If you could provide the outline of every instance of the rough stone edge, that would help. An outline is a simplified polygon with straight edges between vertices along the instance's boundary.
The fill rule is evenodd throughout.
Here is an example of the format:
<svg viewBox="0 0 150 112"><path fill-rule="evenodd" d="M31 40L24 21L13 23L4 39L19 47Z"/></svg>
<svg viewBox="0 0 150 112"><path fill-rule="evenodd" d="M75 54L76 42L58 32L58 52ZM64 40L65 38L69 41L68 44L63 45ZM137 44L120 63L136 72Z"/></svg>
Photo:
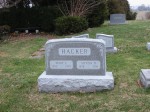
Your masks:
<svg viewBox="0 0 150 112"><path fill-rule="evenodd" d="M106 76L67 76L63 75L63 76L46 75L46 74L45 70L38 78L38 86L39 92L53 93L64 92L93 92L105 90L112 90L114 87L114 78L112 72L106 72Z"/></svg>
<svg viewBox="0 0 150 112"><path fill-rule="evenodd" d="M117 53L118 49L119 48L115 47L112 49L107 49L106 47L106 52L109 53Z"/></svg>
<svg viewBox="0 0 150 112"><path fill-rule="evenodd" d="M141 72L145 69L141 69L140 74L140 80L142 84L144 87L145 88L150 88L150 81L146 80L143 73L145 72Z"/></svg>

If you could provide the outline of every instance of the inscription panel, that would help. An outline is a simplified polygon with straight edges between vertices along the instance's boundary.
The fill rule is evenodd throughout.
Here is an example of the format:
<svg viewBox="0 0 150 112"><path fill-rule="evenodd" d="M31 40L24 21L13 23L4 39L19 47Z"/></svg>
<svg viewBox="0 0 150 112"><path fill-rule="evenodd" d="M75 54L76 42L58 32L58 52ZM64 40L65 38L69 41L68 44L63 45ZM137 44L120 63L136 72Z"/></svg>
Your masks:
<svg viewBox="0 0 150 112"><path fill-rule="evenodd" d="M96 60L92 60L94 61L77 61L77 69L83 69L81 70L92 69L100 69L100 61Z"/></svg>
<svg viewBox="0 0 150 112"><path fill-rule="evenodd" d="M73 62L72 61L64 60L58 60L60 61L56 60L51 60L50 63L50 69L73 69Z"/></svg>

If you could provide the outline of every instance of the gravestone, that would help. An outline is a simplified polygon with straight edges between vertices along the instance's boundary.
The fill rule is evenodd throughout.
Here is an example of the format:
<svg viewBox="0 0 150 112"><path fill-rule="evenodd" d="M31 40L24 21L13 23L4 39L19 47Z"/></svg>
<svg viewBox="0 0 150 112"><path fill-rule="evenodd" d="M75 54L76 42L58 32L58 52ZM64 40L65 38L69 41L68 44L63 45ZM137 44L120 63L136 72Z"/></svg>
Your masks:
<svg viewBox="0 0 150 112"><path fill-rule="evenodd" d="M148 41L146 46L148 51L150 51L150 41L149 43Z"/></svg>
<svg viewBox="0 0 150 112"><path fill-rule="evenodd" d="M110 23L111 25L120 24L126 24L126 15L124 14L111 14L110 17Z"/></svg>
<svg viewBox="0 0 150 112"><path fill-rule="evenodd" d="M141 69L140 76L140 80L142 84L145 88L150 88L150 69Z"/></svg>
<svg viewBox="0 0 150 112"><path fill-rule="evenodd" d="M29 30L25 30L25 33L29 33Z"/></svg>
<svg viewBox="0 0 150 112"><path fill-rule="evenodd" d="M89 38L89 34L82 34L84 35L73 36L72 38Z"/></svg>
<svg viewBox="0 0 150 112"><path fill-rule="evenodd" d="M15 31L16 34L20 33L18 32L20 31Z"/></svg>
<svg viewBox="0 0 150 112"><path fill-rule="evenodd" d="M39 30L35 30L35 33L39 33Z"/></svg>
<svg viewBox="0 0 150 112"><path fill-rule="evenodd" d="M90 92L99 91L107 89L109 89L109 90L114 88L114 80L112 72L106 72L106 59L105 42L102 40L91 39L79 38L70 38L66 39L53 39L48 41L45 45L46 51L45 55L46 61L46 70L40 75L38 79L38 83L39 91L42 92L50 92L54 93L61 92Z"/></svg>
<svg viewBox="0 0 150 112"><path fill-rule="evenodd" d="M106 52L110 53L114 53L117 52L117 48L115 47L114 46L114 35L98 34L96 34L96 39L101 39L105 41L106 45L105 44L106 48Z"/></svg>

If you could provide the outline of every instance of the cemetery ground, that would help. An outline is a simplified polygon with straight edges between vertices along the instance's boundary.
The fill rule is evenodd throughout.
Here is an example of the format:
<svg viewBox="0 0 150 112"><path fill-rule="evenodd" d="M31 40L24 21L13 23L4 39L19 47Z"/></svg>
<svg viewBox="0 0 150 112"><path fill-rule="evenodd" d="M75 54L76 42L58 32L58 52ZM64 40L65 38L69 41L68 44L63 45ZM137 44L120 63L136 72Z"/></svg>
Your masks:
<svg viewBox="0 0 150 112"><path fill-rule="evenodd" d="M142 88L140 84L138 84L140 70L144 68L145 70L146 68L150 69L150 52L146 48L146 43L150 41L150 21L129 21L128 24L122 25L115 25L111 26L106 23L101 27L91 28L80 34L89 33L91 37L95 39L96 33L102 33L112 35L114 35L115 46L120 50L116 53L112 54L107 54L107 71L112 71L114 75L115 81L115 88L110 91L97 92L91 93L58 93L54 94L40 93L38 91L37 83L37 79L41 73L45 70L45 61L44 57L40 59L33 59L29 58L31 54L41 48L45 43L47 39L42 37L27 39L22 39L18 41L7 41L0 44L0 112L128 112L149 112L150 110L149 106L150 102L150 89L146 89Z"/></svg>

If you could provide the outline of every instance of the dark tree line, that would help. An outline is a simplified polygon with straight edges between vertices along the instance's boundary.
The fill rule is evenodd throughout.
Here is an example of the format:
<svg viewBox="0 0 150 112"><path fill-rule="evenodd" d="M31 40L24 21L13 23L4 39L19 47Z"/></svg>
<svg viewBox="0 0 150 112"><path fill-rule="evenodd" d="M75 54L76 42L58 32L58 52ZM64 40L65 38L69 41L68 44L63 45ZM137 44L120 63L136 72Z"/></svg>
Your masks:
<svg viewBox="0 0 150 112"><path fill-rule="evenodd" d="M127 19L134 19L136 15L136 14L131 12L129 4L127 0L10 0L8 1L13 1L12 4L16 4L14 6L10 8L10 7L1 8L0 11L0 26L3 25L9 25L13 31L17 28L37 27L41 28L41 30L48 32L53 32L57 29L56 26L56 18L60 18L58 23L57 26L61 26L70 28L70 26L74 26L75 25L71 23L79 22L80 24L81 20L85 19L83 22L87 21L87 26L90 27L97 27L103 24L110 14L118 13L122 13L127 15ZM32 3L33 7L31 8L30 4L31 5ZM67 17L69 18L63 18L63 16ZM75 31L78 31L77 27ZM63 7L65 9L63 12L63 8L62 10ZM63 6L62 8L58 6ZM62 24L67 23L64 25ZM4 11L1 10L4 9ZM15 2L18 1L17 3ZM59 1L59 5L58 4Z"/></svg>
<svg viewBox="0 0 150 112"><path fill-rule="evenodd" d="M108 5L109 13L112 14L117 13L121 13L126 14L127 19L131 20L129 19L135 19L136 15L136 13L131 12L130 5L128 1L126 0L108 0Z"/></svg>
<svg viewBox="0 0 150 112"><path fill-rule="evenodd" d="M150 11L150 6L145 6L144 4L140 6L137 8L139 11Z"/></svg>
<svg viewBox="0 0 150 112"><path fill-rule="evenodd" d="M107 5L108 9L105 10L108 10L109 14L119 13L123 13L127 15L128 16L132 15L131 14L129 2L127 0L86 0L89 1L105 1L105 2L107 1ZM67 2L71 1L75 1L82 2L83 0L10 0L15 2L18 1L20 2L18 3L13 7L20 8L24 8L29 7L29 4L31 4L35 7L44 7L58 5L57 3L59 2L60 3L66 2L67 1ZM145 8L144 6L140 6L142 7L138 7L141 9ZM103 6L101 5L100 5L101 7ZM106 5L106 4L102 4L105 5Z"/></svg>

